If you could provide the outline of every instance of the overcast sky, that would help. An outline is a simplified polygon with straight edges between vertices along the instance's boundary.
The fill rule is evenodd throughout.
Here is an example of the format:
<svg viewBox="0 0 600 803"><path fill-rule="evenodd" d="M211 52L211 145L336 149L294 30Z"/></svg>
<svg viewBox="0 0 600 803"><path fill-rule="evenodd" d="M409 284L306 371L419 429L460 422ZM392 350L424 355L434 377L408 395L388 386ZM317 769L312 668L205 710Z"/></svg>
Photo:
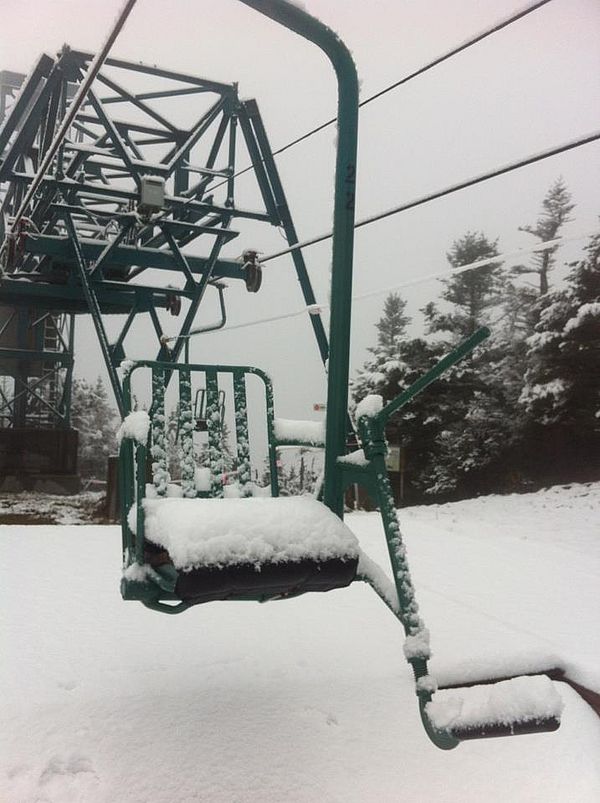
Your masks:
<svg viewBox="0 0 600 803"><path fill-rule="evenodd" d="M420 78L365 107L360 117L357 201L358 219L489 169L600 128L600 3L596 0L554 0L550 4ZM113 54L240 85L240 96L257 98L273 148L281 145L335 113L336 95L332 70L318 49L235 0L139 0L113 49ZM517 226L534 223L549 185L562 174L577 204L573 220L563 231L565 237L595 229L600 211L600 144L595 143L359 230L356 235L354 292L358 294L394 285L444 269L448 247L468 230L481 230L507 252L533 243ZM307 9L335 29L350 48L357 64L363 99L525 4L500 0L370 0L306 0ZM193 340L192 355L195 362L247 362L264 368L274 376L279 416L312 417L312 402L324 401L325 381L307 319L295 319L207 336ZM102 43L122 3L118 0L0 0L0 68L26 72L42 49L53 54L64 43L92 51ZM298 232L302 240L330 229L335 135L332 127L283 154L277 160ZM231 325L301 308L302 300L289 257L265 266L264 289L256 296L232 286L228 316ZM355 303L352 346L352 369L359 367L373 338L384 295ZM224 254L235 257L249 244L268 254L284 245L276 229L253 226L243 231ZM76 374L91 379L103 371L89 322L80 321ZM330 243L308 248L305 254L318 299L327 301ZM422 330L419 308L440 294L439 282L431 281L405 291L415 333ZM130 357L155 356L141 325ZM578 257L584 244L580 241L560 249L559 262ZM164 327L171 332L175 319L166 318ZM214 319L212 308L198 322Z"/></svg>

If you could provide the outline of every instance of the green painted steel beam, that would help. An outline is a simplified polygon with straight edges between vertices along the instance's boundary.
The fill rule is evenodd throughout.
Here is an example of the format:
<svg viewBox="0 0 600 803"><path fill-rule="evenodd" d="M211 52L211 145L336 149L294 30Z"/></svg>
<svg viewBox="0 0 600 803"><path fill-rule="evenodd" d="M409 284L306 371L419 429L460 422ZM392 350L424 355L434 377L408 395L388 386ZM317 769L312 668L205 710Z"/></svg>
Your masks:
<svg viewBox="0 0 600 803"><path fill-rule="evenodd" d="M142 247L123 245L114 250L111 256L111 264L125 266L139 266L179 272L181 268L176 257L168 251ZM25 237L25 250L30 253L49 256L74 264L75 256L70 238L58 236L37 235ZM242 265L239 261L217 259L213 273L213 278L245 279ZM101 255L106 243L102 241L85 238L80 238L81 247L85 260L96 261ZM192 273L201 274L206 273L209 257L185 256ZM219 229L217 233L227 238L226 233Z"/></svg>
<svg viewBox="0 0 600 803"><path fill-rule="evenodd" d="M189 222L166 219L161 221L159 225L163 228L176 231L190 234L194 233L199 235L202 234L218 235L224 238L227 242L239 236L239 232L234 230L220 228L216 226L209 226L196 224Z"/></svg>
<svg viewBox="0 0 600 803"><path fill-rule="evenodd" d="M262 119L257 104L255 100L247 100L241 104L253 129L257 143L260 148L260 157L271 185L276 204L277 214L281 219L282 225L289 245L293 245L299 242L297 234L288 205L285 193ZM298 249L291 252L291 256L301 288L306 305L310 306L316 304L316 300L302 251ZM326 332L320 314L311 314L310 321L322 361L325 365L329 356L329 346Z"/></svg>
<svg viewBox="0 0 600 803"><path fill-rule="evenodd" d="M0 280L0 302L7 306L33 306L37 309L54 311L60 309L65 312L80 313L89 312L83 291L80 286L21 281L7 278ZM96 287L102 283L102 290L99 297L99 304L102 312L106 314L128 314L134 308L140 312L147 312L152 307L167 307L167 295L176 295L191 298L193 294L185 291L160 288L151 288L141 285L129 285L116 282L91 282L92 286Z"/></svg>
<svg viewBox="0 0 600 803"><path fill-rule="evenodd" d="M125 143L122 138L114 123L105 111L101 103L93 90L89 90L88 97L98 117L99 122L104 126L116 151L115 156L118 156L127 169L128 173L134 180L139 190L141 186L141 176L138 168L134 165L130 154Z"/></svg>
<svg viewBox="0 0 600 803"><path fill-rule="evenodd" d="M193 290L191 301L180 330L179 336L170 355L172 360L178 361L184 346L185 339L191 330L200 304L210 281L216 278L215 269L217 262L217 258L221 248L224 243L224 239L217 237L214 243L206 263L206 267L199 282L195 283L190 270L190 280L186 284L186 290ZM186 257L180 252L179 257L187 266L189 272L189 263ZM223 226L227 227L229 220L223 220ZM157 357L162 358L162 350Z"/></svg>
<svg viewBox="0 0 600 803"><path fill-rule="evenodd" d="M252 162L255 167L254 171L265 206L267 210L274 220L280 225L282 221L279 214L271 183L265 167L265 161L262 154L249 117L246 103L242 102L239 114L239 122Z"/></svg>
<svg viewBox="0 0 600 803"><path fill-rule="evenodd" d="M34 98L21 127L17 129L14 138L7 145L3 152L0 167L0 181L5 182L12 178L11 172L20 157L24 156L28 158L39 126L42 125L52 94L60 89L62 78L59 68L55 65L38 94ZM13 129L7 123L3 130L13 133ZM31 175L31 182L35 179L35 175Z"/></svg>
<svg viewBox="0 0 600 803"><path fill-rule="evenodd" d="M137 93L133 96L140 101L154 99L161 99L167 97L171 97L195 94L199 94L208 91L202 87L195 86L178 89L174 89L154 91L150 92ZM129 98L121 96L116 95L100 98L105 105L117 103L127 102Z"/></svg>
<svg viewBox="0 0 600 803"><path fill-rule="evenodd" d="M336 33L298 6L284 0L240 0L245 4L253 8L317 45L328 57L335 71L338 83L338 135L335 177L330 327L328 373L327 422L325 459L324 502L334 513L343 519L343 476L337 465L337 458L345 454L346 448L350 329L351 325L352 273L358 115L358 81L355 66L349 51Z"/></svg>
<svg viewBox="0 0 600 803"><path fill-rule="evenodd" d="M0 132L0 155L8 143L11 135L30 105L43 80L48 77L54 65L54 59L46 54L42 54L33 69L25 79L17 96L8 113Z"/></svg>
<svg viewBox="0 0 600 803"><path fill-rule="evenodd" d="M165 118L133 94L118 84L112 79L100 72L97 77L99 81L123 97L123 99L140 109L143 113L149 116L165 129L173 134L177 134L181 132ZM101 98L97 98L102 106L104 102Z"/></svg>
<svg viewBox="0 0 600 803"><path fill-rule="evenodd" d="M200 87L205 91L226 94L236 93L236 84L227 84L165 69L153 65L149 65L138 62L132 62L107 56L104 62L105 65L119 68L185 83ZM74 61L79 61L84 64L94 59L94 54L78 50L72 50L71 55Z"/></svg>
<svg viewBox="0 0 600 803"><path fill-rule="evenodd" d="M49 363L62 364L66 366L73 364L73 355L65 352L53 352L37 350L0 348L0 359L5 358L20 360L27 362L41 361Z"/></svg>
<svg viewBox="0 0 600 803"><path fill-rule="evenodd" d="M121 382L112 361L110 346L102 317L102 312L98 300L95 288L90 283L85 261L75 227L70 214L66 213L64 217L64 221L75 250L77 268L83 291L92 319L99 343L101 348L119 412L124 418L125 410Z"/></svg>
<svg viewBox="0 0 600 803"><path fill-rule="evenodd" d="M78 196L88 199L96 199L108 202L121 201L139 201L139 193L122 189L118 189L99 184L91 184L66 178L61 180L51 175L46 175L40 185L60 189L66 192L75 192ZM174 212L200 212L206 215L213 214L221 214L240 218L268 222L272 222L269 214L240 208L234 208L196 201L184 196L174 196L165 195L165 207ZM11 181L28 183L33 179L33 175L14 170L9 177Z"/></svg>
<svg viewBox="0 0 600 803"><path fill-rule="evenodd" d="M223 111L225 106L225 98L220 98L197 122L186 134L185 139L170 151L161 159L161 163L167 166L171 174L181 161L197 143L212 124Z"/></svg>
<svg viewBox="0 0 600 803"><path fill-rule="evenodd" d="M164 129L157 126L153 126L146 124L142 124L138 122L133 122L122 120L112 120L118 130L122 130L135 131L141 133L152 135L156 135L165 134ZM77 120L83 123L89 123L94 125L98 125L98 120L96 116L91 114L81 113L77 116Z"/></svg>

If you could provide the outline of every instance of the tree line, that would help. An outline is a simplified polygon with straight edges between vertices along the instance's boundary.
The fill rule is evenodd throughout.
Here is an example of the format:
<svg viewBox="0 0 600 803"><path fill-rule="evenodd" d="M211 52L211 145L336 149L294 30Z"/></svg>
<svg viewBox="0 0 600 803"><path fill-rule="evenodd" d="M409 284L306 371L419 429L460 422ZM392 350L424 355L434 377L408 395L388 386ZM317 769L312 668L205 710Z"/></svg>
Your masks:
<svg viewBox="0 0 600 803"><path fill-rule="evenodd" d="M588 241L584 258L573 264L564 285L552 287L552 271L555 266L557 245L535 254L529 263L506 269L500 261L462 272L457 269L479 260L491 260L499 254L498 242L479 232L469 232L454 242L446 258L457 274L443 280L439 301L424 306L425 337L409 338L406 331L410 322L405 301L398 292L387 295L377 327L377 340L351 386L354 402L373 392L391 400L479 327L489 325L493 336L400 411L392 423L406 452L406 502L442 501L489 493L531 490L549 484L600 479L600 232ZM562 178L550 187L535 225L520 227L542 243L556 239L575 206Z"/></svg>
<svg viewBox="0 0 600 803"><path fill-rule="evenodd" d="M464 498L479 494L530 490L549 484L600 479L600 231L588 242L583 258L574 264L561 287L551 285L557 245L535 254L529 263L506 269L498 258L498 243L480 232L469 232L454 242L446 257L457 273L442 281L439 300L424 306L425 336L412 338L406 334L411 321L400 293L389 293L384 303L375 345L368 350L369 356L351 384L354 402L373 392L389 400L408 387L448 352L481 326L488 325L493 334L474 353L445 374L398 413L390 425L404 449L406 503ZM105 479L107 455L115 453L116 414L100 377L94 384L79 379L73 383L72 424L79 432L79 461L81 476ZM556 239L575 208L565 183L561 178L550 187L535 225L520 227L541 243ZM313 487L321 467L301 454L301 460L279 468L282 493L299 493ZM169 461L173 476L178 476L177 411L172 411L169 420ZM225 426L223 436L223 458L229 471L235 467ZM489 265L461 272L459 268L479 260L493 260Z"/></svg>

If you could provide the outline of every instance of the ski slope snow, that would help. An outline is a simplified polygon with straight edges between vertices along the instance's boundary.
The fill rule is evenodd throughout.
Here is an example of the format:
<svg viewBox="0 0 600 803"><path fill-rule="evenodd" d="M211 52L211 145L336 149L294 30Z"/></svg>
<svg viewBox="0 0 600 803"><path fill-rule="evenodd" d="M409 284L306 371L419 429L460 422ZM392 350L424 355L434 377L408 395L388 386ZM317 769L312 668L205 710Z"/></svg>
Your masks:
<svg viewBox="0 0 600 803"><path fill-rule="evenodd" d="M397 621L366 585L262 605L251 603L211 603L170 618L119 599L120 535L117 526L0 526L2 613L0 800L4 803L168 803L361 803L430 802L595 803L600 799L600 719L568 685L554 684L566 704L559 732L465 743L448 753L434 749L420 726L410 673L402 655L403 635ZM443 681L562 665L577 681L600 692L600 532L600 484L551 489L526 496L488 497L447 505L400 510L416 591L432 642L431 672ZM385 546L377 513L354 513L345 519L370 556L385 566Z"/></svg>

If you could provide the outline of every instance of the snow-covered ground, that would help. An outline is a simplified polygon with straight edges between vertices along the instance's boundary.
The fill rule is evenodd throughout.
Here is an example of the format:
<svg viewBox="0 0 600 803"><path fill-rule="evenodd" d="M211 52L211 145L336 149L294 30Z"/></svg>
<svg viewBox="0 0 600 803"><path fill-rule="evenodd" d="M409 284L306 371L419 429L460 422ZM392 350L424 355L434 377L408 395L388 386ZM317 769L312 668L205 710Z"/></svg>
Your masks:
<svg viewBox="0 0 600 803"><path fill-rule="evenodd" d="M105 515L104 506L104 496L103 492L85 491L75 495L56 495L29 491L18 493L0 493L0 524L79 524L101 522Z"/></svg>
<svg viewBox="0 0 600 803"><path fill-rule="evenodd" d="M418 803L487 801L585 803L600 800L600 719L570 687L556 684L566 703L561 729L557 733L464 743L446 754L431 746L420 726L409 670L402 657L403 634L395 619L367 586L356 584L345 590L269 604L212 603L171 618L122 601L119 594L120 551L118 527L22 526L0 526L2 617L0 800L7 803L193 803L333 803L389 803L409 799ZM400 515L422 614L432 633L432 672L446 681L494 670L498 674L539 665L566 666L574 679L600 692L600 531L600 484L403 510ZM385 547L377 514L357 513L346 517L368 554L385 564Z"/></svg>

